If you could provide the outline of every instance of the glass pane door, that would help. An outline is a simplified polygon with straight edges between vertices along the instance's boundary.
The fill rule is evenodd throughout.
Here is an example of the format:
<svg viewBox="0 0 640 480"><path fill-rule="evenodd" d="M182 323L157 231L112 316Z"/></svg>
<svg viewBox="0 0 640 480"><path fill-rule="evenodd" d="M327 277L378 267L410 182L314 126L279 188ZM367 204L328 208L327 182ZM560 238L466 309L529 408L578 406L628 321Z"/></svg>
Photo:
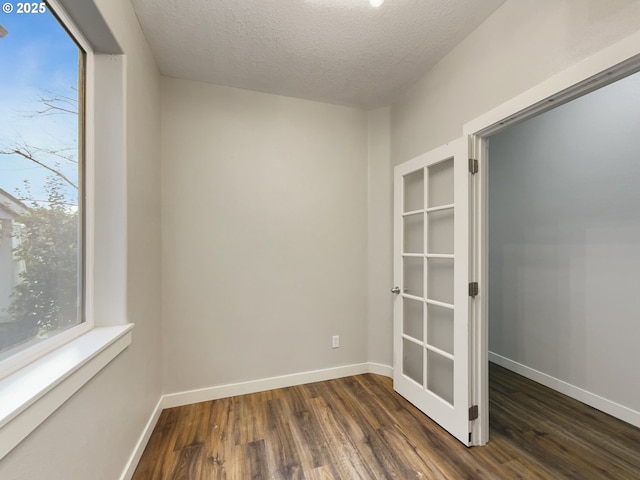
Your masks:
<svg viewBox="0 0 640 480"><path fill-rule="evenodd" d="M394 388L464 443L469 444L469 425L468 416L469 400L468 291L469 269L469 200L468 143L465 138L397 166L395 171L394 246L394 274L397 287L394 308Z"/></svg>

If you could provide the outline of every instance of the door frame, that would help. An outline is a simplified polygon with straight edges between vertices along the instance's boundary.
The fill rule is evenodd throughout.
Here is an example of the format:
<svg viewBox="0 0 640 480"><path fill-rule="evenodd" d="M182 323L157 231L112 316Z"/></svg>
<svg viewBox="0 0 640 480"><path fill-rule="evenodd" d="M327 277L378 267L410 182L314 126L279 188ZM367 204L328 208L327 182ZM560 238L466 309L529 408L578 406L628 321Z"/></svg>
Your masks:
<svg viewBox="0 0 640 480"><path fill-rule="evenodd" d="M471 136L471 153L478 161L478 176L472 196L471 215L473 219L473 274L480 286L472 317L477 319L470 334L472 345L471 365L472 391L476 397L479 413L479 417L472 431L472 445L484 445L489 439L488 325L488 165L489 161L488 138L503 130L627 76L640 71L640 31L632 35L537 85L464 125L462 134Z"/></svg>

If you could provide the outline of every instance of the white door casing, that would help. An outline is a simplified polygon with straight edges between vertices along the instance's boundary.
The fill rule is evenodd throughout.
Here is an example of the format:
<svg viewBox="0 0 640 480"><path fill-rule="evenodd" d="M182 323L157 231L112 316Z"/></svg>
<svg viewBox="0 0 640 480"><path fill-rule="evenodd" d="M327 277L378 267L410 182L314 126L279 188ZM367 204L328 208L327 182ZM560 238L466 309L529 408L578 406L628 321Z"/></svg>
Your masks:
<svg viewBox="0 0 640 480"><path fill-rule="evenodd" d="M488 293L488 189L488 137L503 130L640 70L640 31L594 54L464 124L462 133L472 139L473 155L479 162L479 172L474 177L473 199L474 279L480 283L480 292L472 304L474 361L473 370L474 404L479 405L479 418L473 425L473 445L481 445L489 442L488 328L489 316ZM571 389L562 392L633 424L632 419L616 405L612 408L608 408L598 400L597 404L588 401L582 394L572 394ZM546 384L556 390L558 385ZM542 377L536 377L535 381L541 381Z"/></svg>

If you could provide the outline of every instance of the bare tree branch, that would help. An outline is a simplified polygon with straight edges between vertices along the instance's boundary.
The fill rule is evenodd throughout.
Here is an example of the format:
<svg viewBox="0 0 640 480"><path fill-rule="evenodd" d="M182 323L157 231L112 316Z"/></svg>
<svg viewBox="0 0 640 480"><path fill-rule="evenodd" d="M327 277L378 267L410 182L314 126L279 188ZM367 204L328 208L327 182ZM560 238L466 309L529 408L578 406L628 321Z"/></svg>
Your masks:
<svg viewBox="0 0 640 480"><path fill-rule="evenodd" d="M53 96L48 97L40 96L37 101L46 107L46 109L31 111L27 117L32 118L41 115L47 116L51 115L64 114L78 115L78 99L73 97L52 93L54 92L46 91ZM71 89L77 92L77 88L73 88Z"/></svg>
<svg viewBox="0 0 640 480"><path fill-rule="evenodd" d="M78 161L77 156L70 152L77 152L77 148L71 147L56 148L46 147L41 147L30 145L22 140L6 145L6 141L1 142L5 145L0 144L0 155L17 155L38 165L44 168L52 173L67 184L77 190L78 186L60 170L59 164L46 156L52 156L77 165ZM32 117L54 115L58 114L78 116L78 97L69 96L46 90L45 90L38 100L45 108L38 111L32 111L25 117ZM55 165L51 167L42 157ZM78 88L70 87L74 92L78 92Z"/></svg>
<svg viewBox="0 0 640 480"><path fill-rule="evenodd" d="M18 155L41 166L60 178L71 186L77 190L78 186L73 182L65 175L63 173L35 158L29 150L25 148L14 148L7 150L0 150L0 155L11 155L13 154Z"/></svg>
<svg viewBox="0 0 640 480"><path fill-rule="evenodd" d="M72 114L76 115L79 112L63 108L59 105L56 105L44 99L41 99L40 102L49 108L41 110L36 111L34 116L37 115L46 115L67 114Z"/></svg>
<svg viewBox="0 0 640 480"><path fill-rule="evenodd" d="M37 147L32 147L35 151L55 156L61 159L65 160L74 164L78 164L78 160L73 156L75 155L69 154L66 155L62 152L70 151L75 152L78 150L74 147L72 147L54 150L52 149L48 149Z"/></svg>

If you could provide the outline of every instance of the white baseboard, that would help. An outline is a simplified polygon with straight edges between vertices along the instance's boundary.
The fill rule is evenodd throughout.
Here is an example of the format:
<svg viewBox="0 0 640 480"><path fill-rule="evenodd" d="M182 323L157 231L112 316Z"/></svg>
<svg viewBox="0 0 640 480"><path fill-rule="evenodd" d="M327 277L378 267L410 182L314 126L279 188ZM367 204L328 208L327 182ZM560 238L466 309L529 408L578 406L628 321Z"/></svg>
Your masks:
<svg viewBox="0 0 640 480"><path fill-rule="evenodd" d="M162 397L158 402L149 419L130 457L120 478L120 480L129 480L132 478L139 461L161 414L162 410Z"/></svg>
<svg viewBox="0 0 640 480"><path fill-rule="evenodd" d="M164 395L162 399L162 408L168 408L206 401L286 387L368 373L374 373L389 376L388 371L391 367L372 363L362 363L298 373L232 384L223 385L188 391Z"/></svg>
<svg viewBox="0 0 640 480"><path fill-rule="evenodd" d="M393 378L393 367L386 365L377 363L369 362L369 368L368 373L371 373Z"/></svg>
<svg viewBox="0 0 640 480"><path fill-rule="evenodd" d="M575 399L635 426L640 428L640 412L636 411L578 387L541 372L507 358L493 352L489 352L489 361L490 361L532 380Z"/></svg>
<svg viewBox="0 0 640 480"><path fill-rule="evenodd" d="M392 377L393 367L377 363L369 362L280 376L257 380L163 395L156 406L149 419L119 480L127 480L131 479L163 409L234 396L280 388L368 373L372 373Z"/></svg>

